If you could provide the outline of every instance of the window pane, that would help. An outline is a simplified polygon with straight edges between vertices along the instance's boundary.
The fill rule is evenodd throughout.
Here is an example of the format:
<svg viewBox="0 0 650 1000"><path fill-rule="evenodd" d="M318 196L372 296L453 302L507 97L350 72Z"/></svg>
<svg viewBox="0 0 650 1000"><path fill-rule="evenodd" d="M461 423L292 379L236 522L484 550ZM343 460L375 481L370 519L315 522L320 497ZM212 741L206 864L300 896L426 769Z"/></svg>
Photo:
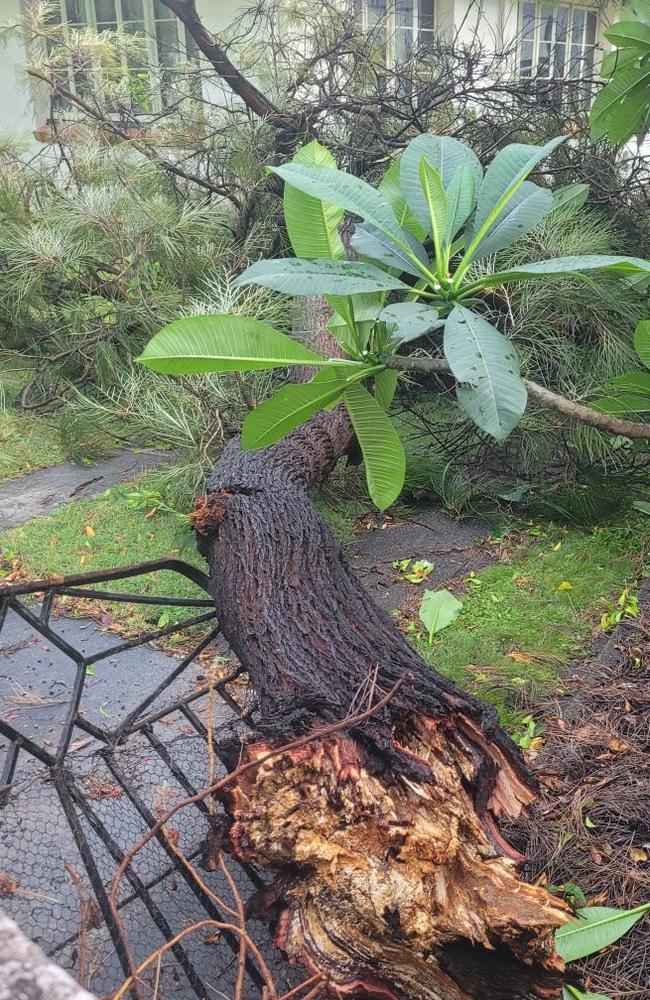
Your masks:
<svg viewBox="0 0 650 1000"><path fill-rule="evenodd" d="M124 21L144 21L144 17L143 0L122 0L122 16Z"/></svg>
<svg viewBox="0 0 650 1000"><path fill-rule="evenodd" d="M567 77L574 79L581 77L581 63L582 47L577 45L572 45L570 49L570 60Z"/></svg>
<svg viewBox="0 0 650 1000"><path fill-rule="evenodd" d="M546 6L541 7L540 37L545 40L548 41L552 40L553 36L554 12L554 8Z"/></svg>
<svg viewBox="0 0 650 1000"><path fill-rule="evenodd" d="M153 0L153 8L154 18L159 19L169 19L176 20L175 15L159 0Z"/></svg>
<svg viewBox="0 0 650 1000"><path fill-rule="evenodd" d="M566 53L566 45L563 43L556 43L554 51L553 74L554 77L559 78L564 77Z"/></svg>
<svg viewBox="0 0 650 1000"><path fill-rule="evenodd" d="M179 44L178 24L172 21L157 22L156 29L156 33L158 45L158 54L160 65L167 67L173 67L184 57Z"/></svg>
<svg viewBox="0 0 650 1000"><path fill-rule="evenodd" d="M414 19L414 5L413 0L396 0L395 5L395 18L397 26L413 27Z"/></svg>
<svg viewBox="0 0 650 1000"><path fill-rule="evenodd" d="M531 39L534 37L535 29L535 4L527 3L522 4L522 39Z"/></svg>
<svg viewBox="0 0 650 1000"><path fill-rule="evenodd" d="M568 7L558 7L556 10L556 20L555 37L558 42L562 42L566 41L568 24Z"/></svg>
<svg viewBox="0 0 650 1000"><path fill-rule="evenodd" d="M85 26L87 23L84 0L67 0L65 7L67 21L72 25Z"/></svg>
<svg viewBox="0 0 650 1000"><path fill-rule="evenodd" d="M419 9L419 21L421 37L421 41L428 41L428 34L422 38L422 33L429 33L433 31L434 25L433 0L420 0Z"/></svg>
<svg viewBox="0 0 650 1000"><path fill-rule="evenodd" d="M96 20L98 24L101 23L110 22L115 23L116 21L115 0L95 0L95 10Z"/></svg>
<svg viewBox="0 0 650 1000"><path fill-rule="evenodd" d="M521 45L520 64L520 71L522 76L527 77L531 76L533 60L533 41L523 41Z"/></svg>
<svg viewBox="0 0 650 1000"><path fill-rule="evenodd" d="M586 40L587 44L592 45L595 43L596 38L597 20L597 14L593 11L587 11L586 32Z"/></svg>
<svg viewBox="0 0 650 1000"><path fill-rule="evenodd" d="M585 20L585 14L584 10L575 7L573 11L572 28L572 45L581 45L583 41L583 37Z"/></svg>
<svg viewBox="0 0 650 1000"><path fill-rule="evenodd" d="M539 47L539 52L537 70L537 75L543 78L549 77L550 73L550 68L551 46L550 42L541 41Z"/></svg>

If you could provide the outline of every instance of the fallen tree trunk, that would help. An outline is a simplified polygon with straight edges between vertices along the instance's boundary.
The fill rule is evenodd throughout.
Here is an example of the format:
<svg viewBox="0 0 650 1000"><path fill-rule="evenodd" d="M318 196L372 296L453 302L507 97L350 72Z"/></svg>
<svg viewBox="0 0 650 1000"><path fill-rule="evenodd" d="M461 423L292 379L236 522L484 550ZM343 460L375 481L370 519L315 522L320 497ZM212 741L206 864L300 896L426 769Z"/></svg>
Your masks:
<svg viewBox="0 0 650 1000"><path fill-rule="evenodd" d="M277 892L265 894L277 920L276 941L294 961L329 978L333 994L371 997L505 1000L530 996L556 996L563 966L553 946L554 930L568 919L566 905L517 878L518 856L498 832L499 819L516 817L536 796L517 749L500 728L494 710L461 691L423 662L350 572L337 543L307 496L351 444L352 432L344 407L316 416L285 439L262 451L242 452L237 441L228 444L209 481L207 498L193 515L201 549L209 560L212 590L222 630L250 676L261 706L260 737L242 751L251 760L300 733L354 714L382 698L405 673L408 679L382 711L346 732L280 755L243 775L229 792L230 848L237 857L277 871Z"/></svg>

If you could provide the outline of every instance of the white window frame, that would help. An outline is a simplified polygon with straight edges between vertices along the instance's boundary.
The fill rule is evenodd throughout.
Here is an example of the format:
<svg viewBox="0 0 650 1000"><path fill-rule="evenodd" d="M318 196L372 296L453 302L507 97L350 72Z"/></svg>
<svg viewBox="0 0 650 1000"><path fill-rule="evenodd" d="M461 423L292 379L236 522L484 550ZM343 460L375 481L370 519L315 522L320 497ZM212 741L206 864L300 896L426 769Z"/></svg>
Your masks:
<svg viewBox="0 0 650 1000"><path fill-rule="evenodd" d="M362 30L366 33L373 31L380 22L385 30L386 61L388 65L394 65L398 60L398 52L407 49L413 50L419 42L421 31L428 31L433 38L435 31L435 22L437 5L436 0L432 0L433 14L431 27L427 29L422 29L421 8L421 0L413 0L413 24L404 26L398 24L397 0L385 0L386 12L380 14L374 19L368 0L361 0ZM398 46L397 41L400 33L411 38L406 43Z"/></svg>
<svg viewBox="0 0 650 1000"><path fill-rule="evenodd" d="M184 25L170 10L169 17L156 19L154 12L154 0L142 0L144 19L144 36L143 41L146 46L145 64L139 68L152 71L157 77L162 67L158 52L157 24L164 20L176 24L177 30L178 48L184 58L178 61L189 61L188 38ZM78 0L87 26L100 31L102 25L114 22L98 22L95 0ZM158 86L152 96L152 106L150 111L143 112L137 117L162 113L164 106L162 90ZM58 0L61 19L64 26L64 37L69 41L69 28L77 25L68 21L67 0ZM114 0L117 31L127 24L131 24L135 22L124 18L123 0ZM76 94L76 84L71 66L68 73L70 90ZM129 66L123 54L122 63L125 74L134 68Z"/></svg>
<svg viewBox="0 0 650 1000"><path fill-rule="evenodd" d="M598 8L587 4L554 2L543 2L543 0L520 0L518 8L517 60L517 72L520 80L546 81L561 80L579 80L583 77L588 53L592 53L589 73L593 74L597 68L600 23ZM567 10L567 25L564 46L564 64L562 73L555 74L557 12L561 9ZM577 12L583 12L585 16L583 21L580 45L580 66L577 75L570 75L572 59L574 21L574 17ZM533 6L535 10L533 36L524 36L524 6ZM542 11L548 8L553 8L552 39L542 38L541 31L545 19L542 15ZM549 44L551 56L549 61L548 74L544 76L539 75L541 44ZM532 42L533 57L530 72L522 67L523 45L527 42ZM587 32L588 18L590 14L595 18L594 42L587 42Z"/></svg>

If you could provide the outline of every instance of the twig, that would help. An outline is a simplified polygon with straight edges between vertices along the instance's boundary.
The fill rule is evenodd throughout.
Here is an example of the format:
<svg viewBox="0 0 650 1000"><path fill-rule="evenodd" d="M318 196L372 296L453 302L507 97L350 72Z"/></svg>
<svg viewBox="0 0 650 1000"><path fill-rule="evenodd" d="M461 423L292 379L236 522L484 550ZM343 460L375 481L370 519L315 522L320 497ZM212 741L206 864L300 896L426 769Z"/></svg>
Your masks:
<svg viewBox="0 0 650 1000"><path fill-rule="evenodd" d="M278 998L278 1000L289 1000L294 997L303 990L315 984L321 987L327 983L327 978L320 973L317 973ZM303 1000L307 1000L307 996L301 999Z"/></svg>

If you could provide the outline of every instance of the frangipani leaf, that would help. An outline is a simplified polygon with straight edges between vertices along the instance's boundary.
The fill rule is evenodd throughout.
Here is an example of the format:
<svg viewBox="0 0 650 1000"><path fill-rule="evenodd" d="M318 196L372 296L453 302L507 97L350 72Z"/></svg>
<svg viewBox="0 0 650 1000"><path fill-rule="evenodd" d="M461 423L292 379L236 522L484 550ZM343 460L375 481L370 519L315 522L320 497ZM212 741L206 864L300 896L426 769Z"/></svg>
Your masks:
<svg viewBox="0 0 650 1000"><path fill-rule="evenodd" d="M273 396L263 402L248 414L243 425L241 439L243 449L257 449L269 446L284 436L317 412L325 408L340 398L347 384L347 375L358 372L358 366L347 366L342 363L329 365L318 373L310 382L284 386Z"/></svg>
<svg viewBox="0 0 650 1000"><path fill-rule="evenodd" d="M404 343L415 339L443 325L443 321L439 319L438 311L430 306L417 302L404 302L389 305L380 312L378 319L387 324L392 339Z"/></svg>
<svg viewBox="0 0 650 1000"><path fill-rule="evenodd" d="M460 167L468 166L474 181L474 190L478 190L483 174L480 162L471 149L460 141L446 136L435 136L427 133L414 138L403 152L400 163L400 180L402 191L420 225L428 232L430 223L429 210L420 179L420 163L423 158L440 176L443 189L447 190Z"/></svg>
<svg viewBox="0 0 650 1000"><path fill-rule="evenodd" d="M487 170L478 193L477 209L471 232L466 240L467 248L466 254L467 262L472 259L476 248L506 212L508 204L529 175L539 163L549 156L565 138L561 136L553 139L542 146L536 146L524 144L511 144L497 153Z"/></svg>
<svg viewBox="0 0 650 1000"><path fill-rule="evenodd" d="M290 241L296 257L315 259L320 258L332 258L341 259L345 257L345 250L337 229L343 217L343 209L311 196L287 183L284 190L284 213L286 226ZM297 151L293 162L308 166L318 166L336 170L336 162L330 151L314 140Z"/></svg>
<svg viewBox="0 0 650 1000"><path fill-rule="evenodd" d="M408 290L408 286L387 272L367 263L345 260L308 260L300 258L279 258L259 261L250 266L234 283L237 288L252 283L294 296L319 295L347 296L360 293L399 289Z"/></svg>
<svg viewBox="0 0 650 1000"><path fill-rule="evenodd" d="M478 426L498 440L504 440L520 420L526 407L527 392L520 375L519 359L511 342L482 317L461 306L456 306L447 320L444 331L444 352L453 374L459 383L456 391L459 402Z"/></svg>
<svg viewBox="0 0 650 1000"><path fill-rule="evenodd" d="M431 643L434 635L454 622L463 608L463 604L449 591L445 589L436 591L426 590L419 609L419 617L425 626Z"/></svg>
<svg viewBox="0 0 650 1000"><path fill-rule="evenodd" d="M650 909L650 902L629 910L623 910L607 907L589 907L577 911L575 919L559 928L555 935L556 951L567 962L575 961L598 952L612 944L633 927Z"/></svg>
<svg viewBox="0 0 650 1000"><path fill-rule="evenodd" d="M472 168L469 164L463 164L457 170L448 186L447 191L449 224L446 236L447 242L451 242L473 212L476 202L476 175Z"/></svg>
<svg viewBox="0 0 650 1000"><path fill-rule="evenodd" d="M360 257L369 258L395 270L399 273L405 272L417 278L421 277L422 269L418 270L409 256L387 236L375 227L367 223L356 225L355 230L350 242L352 247ZM406 229L403 233L403 243L410 247L413 255L421 262L423 268L428 268L428 259L424 248Z"/></svg>
<svg viewBox="0 0 650 1000"><path fill-rule="evenodd" d="M312 167L292 163L270 169L288 183L309 195L345 209L356 214L399 242L402 234L402 230L395 217L389 203L382 193L362 179L338 170L333 170L326 167Z"/></svg>
<svg viewBox="0 0 650 1000"><path fill-rule="evenodd" d="M605 30L603 34L612 44L619 48L637 48L650 53L650 26L639 21L621 20Z"/></svg>
<svg viewBox="0 0 650 1000"><path fill-rule="evenodd" d="M387 410L391 404L396 391L398 380L398 372L395 370L385 369L374 375L374 394L375 398L383 410Z"/></svg>
<svg viewBox="0 0 650 1000"><path fill-rule="evenodd" d="M176 320L166 326L150 340L138 360L153 370L170 374L191 374L215 371L245 371L271 369L293 365L325 365L326 361L294 339L259 321L237 315L217 314L188 317Z"/></svg>
<svg viewBox="0 0 650 1000"><path fill-rule="evenodd" d="M344 400L364 458L367 483L370 495L379 510L385 510L397 499L404 483L406 461L403 446L392 423L377 400L359 383L347 387L344 394Z"/></svg>
<svg viewBox="0 0 650 1000"><path fill-rule="evenodd" d="M440 175L436 169L428 163L426 159L422 157L419 170L420 183L428 209L429 217L429 223L428 230L432 236L435 250L436 260L440 265L444 262L449 224L449 207Z"/></svg>
<svg viewBox="0 0 650 1000"><path fill-rule="evenodd" d="M410 232L420 242L425 239L427 232L426 228L419 223L405 198L400 185L400 171L401 161L399 157L392 162L379 185L379 189L390 204L399 225Z"/></svg>
<svg viewBox="0 0 650 1000"><path fill-rule="evenodd" d="M552 193L553 201L553 210L570 208L576 210L581 207L586 202L590 189L589 184L576 183L553 189Z"/></svg>
<svg viewBox="0 0 650 1000"><path fill-rule="evenodd" d="M492 254L506 248L529 232L543 220L553 207L553 197L550 190L539 187L531 182L524 181L516 191L475 249L473 257L478 258Z"/></svg>
<svg viewBox="0 0 650 1000"><path fill-rule="evenodd" d="M488 288L515 281L536 280L554 278L571 278L594 271L601 271L622 276L646 273L650 273L650 262L640 258L609 255L585 255L554 258L529 264L519 265L511 270L492 273L471 284L475 288Z"/></svg>
<svg viewBox="0 0 650 1000"><path fill-rule="evenodd" d="M642 99L646 101L650 100L650 65L632 66L615 73L607 84L597 95L593 103L590 116L591 136L595 139L599 139L613 131L620 137L616 141L621 142L633 135L638 123L638 95L642 93ZM630 114L631 109L635 111L634 115Z"/></svg>

